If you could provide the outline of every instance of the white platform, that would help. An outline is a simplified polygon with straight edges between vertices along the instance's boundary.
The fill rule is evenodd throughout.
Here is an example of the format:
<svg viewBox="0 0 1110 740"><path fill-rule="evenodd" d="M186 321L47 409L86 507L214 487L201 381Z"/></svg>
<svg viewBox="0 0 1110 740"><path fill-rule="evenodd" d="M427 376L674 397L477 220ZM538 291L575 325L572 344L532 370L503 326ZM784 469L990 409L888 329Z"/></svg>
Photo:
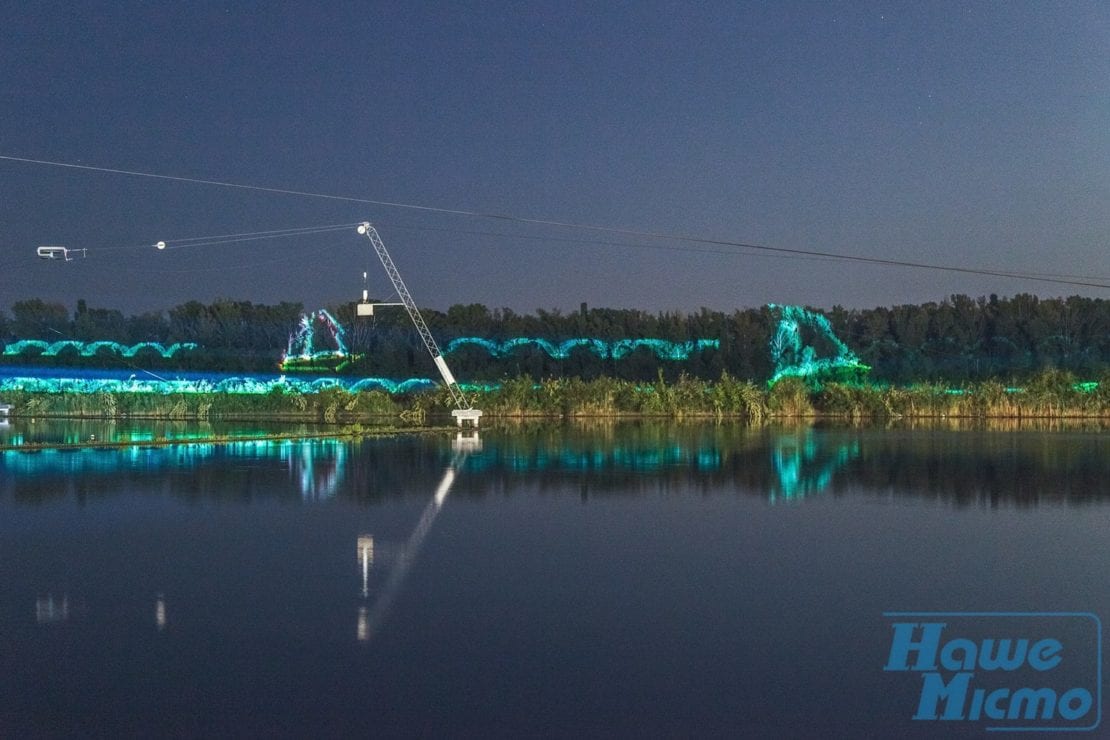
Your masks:
<svg viewBox="0 0 1110 740"><path fill-rule="evenodd" d="M478 427L480 418L484 413L478 409L456 409L451 412L451 415L456 418L457 423L459 427L464 426L464 421L470 421L474 427Z"/></svg>

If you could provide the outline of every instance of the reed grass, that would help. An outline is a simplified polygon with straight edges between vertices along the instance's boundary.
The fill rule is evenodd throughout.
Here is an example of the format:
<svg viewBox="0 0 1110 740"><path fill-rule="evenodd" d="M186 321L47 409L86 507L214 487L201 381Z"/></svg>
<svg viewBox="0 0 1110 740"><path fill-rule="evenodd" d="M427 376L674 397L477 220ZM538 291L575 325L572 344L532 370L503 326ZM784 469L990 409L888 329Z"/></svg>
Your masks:
<svg viewBox="0 0 1110 740"><path fill-rule="evenodd" d="M1110 373L1105 374L1095 386L1079 384L1071 373L1049 370L1012 385L993 380L952 388L932 382L905 387L828 382L817 389L798 378L784 378L768 388L723 374L716 381L706 381L684 375L669 383L661 376L649 385L607 377L586 381L575 378L553 378L537 383L524 376L503 381L499 388L476 395L473 402L489 417L566 419L598 417L736 418L756 423L772 418L832 417L859 420L914 418L1110 418ZM12 404L12 415L98 418L213 419L268 419L342 424L377 417L393 417L410 420L448 414L453 407L452 397L444 387L426 393L392 396L381 390L351 392L335 387L308 394L279 389L264 395L217 393L163 395L144 393L100 393L96 394L7 392L3 401Z"/></svg>

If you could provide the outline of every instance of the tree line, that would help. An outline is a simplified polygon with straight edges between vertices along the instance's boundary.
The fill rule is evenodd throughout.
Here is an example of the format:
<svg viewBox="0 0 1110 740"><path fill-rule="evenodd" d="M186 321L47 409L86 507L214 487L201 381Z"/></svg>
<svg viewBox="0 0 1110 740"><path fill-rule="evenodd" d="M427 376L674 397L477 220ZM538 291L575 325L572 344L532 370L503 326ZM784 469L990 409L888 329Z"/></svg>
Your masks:
<svg viewBox="0 0 1110 740"><path fill-rule="evenodd" d="M954 295L940 302L860 309L834 308L824 312L837 336L872 368L869 377L875 382L962 381L1031 376L1049 368L1069 371L1081 378L1098 379L1110 366L1110 300L1081 297L1046 298L1021 293L1012 297ZM475 336L493 340L529 337L557 342L582 337L606 340L650 338L679 342L716 338L720 346L695 352L685 361L663 360L645 348L618 359L599 357L584 347L559 360L535 346L523 346L503 357L493 357L479 346L466 345L448 358L457 377L473 381L497 381L507 378L611 378L634 381L675 380L682 376L714 380L726 372L733 377L763 382L773 373L768 344L778 325L778 311L768 307L715 311L704 308L688 313L581 307L578 311L538 310L530 314L470 304L451 306L447 311L425 310L424 317L442 347L457 337ZM8 313L0 311L0 345L26 339L118 342L122 344L192 342L200 347L168 359L146 352L129 361L149 368L273 372L305 309L300 303L284 302L272 305L222 299L209 303L190 301L166 310L127 316L117 309L91 307L82 299L73 311L60 303L32 299L15 302ZM345 328L347 349L361 356L345 372L395 378L434 376L429 358L402 309L381 309L371 318L356 318L353 304L329 307ZM125 367L123 359L106 351L89 358L66 350L56 357L39 357L32 353L0 357L5 364L41 364ZM330 349L325 335L317 348Z"/></svg>

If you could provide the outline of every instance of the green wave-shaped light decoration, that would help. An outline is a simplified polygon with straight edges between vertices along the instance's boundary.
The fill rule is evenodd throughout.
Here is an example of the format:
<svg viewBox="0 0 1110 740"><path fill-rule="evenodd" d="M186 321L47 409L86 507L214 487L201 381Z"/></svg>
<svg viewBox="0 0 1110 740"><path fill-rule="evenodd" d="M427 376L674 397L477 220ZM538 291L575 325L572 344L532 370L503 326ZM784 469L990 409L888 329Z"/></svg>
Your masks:
<svg viewBox="0 0 1110 740"><path fill-rule="evenodd" d="M648 349L661 360L680 361L688 360L694 352L719 348L719 339L702 339L679 342L657 339L625 339L608 342L594 338L575 338L556 343L540 338L518 337L500 341L486 339L478 337L459 337L448 343L443 350L444 355L450 354L468 346L479 346L494 357L504 357L521 347L533 346L542 350L552 358L560 360L568 358L573 350L584 347L601 359L622 359L639 349Z"/></svg>
<svg viewBox="0 0 1110 740"><path fill-rule="evenodd" d="M46 357L53 357L67 349L75 349L82 357L92 357L102 350L107 350L127 358L133 358L138 353L145 350L155 351L165 358L170 358L182 351L194 350L199 346L193 342L176 343L166 346L158 342L142 342L132 345L126 345L112 341L103 341L85 342L74 340L62 340L51 343L41 340L19 340L5 346L3 356L16 356L24 354L29 350L37 349L41 350L40 355Z"/></svg>

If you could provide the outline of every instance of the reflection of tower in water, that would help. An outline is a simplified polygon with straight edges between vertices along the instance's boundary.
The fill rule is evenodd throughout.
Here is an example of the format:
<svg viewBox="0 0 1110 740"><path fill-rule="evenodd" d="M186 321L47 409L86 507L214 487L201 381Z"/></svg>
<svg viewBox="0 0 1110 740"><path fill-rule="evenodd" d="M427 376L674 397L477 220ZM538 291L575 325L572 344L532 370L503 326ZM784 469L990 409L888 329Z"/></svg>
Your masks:
<svg viewBox="0 0 1110 740"><path fill-rule="evenodd" d="M373 535L360 535L357 540L358 556L362 571L362 597L368 596L368 581L369 569L372 567L374 559L374 540Z"/></svg>
<svg viewBox="0 0 1110 740"><path fill-rule="evenodd" d="M446 469L431 499L425 507L413 531L395 554L390 547L388 576L373 602L368 607L365 603L359 605L356 635L359 642L369 642L389 613L395 598L420 550L427 535L450 493L457 474L469 453L481 450L481 442L476 432L468 435L461 432L452 445L455 454ZM368 597L368 580L369 570L373 563L374 543L372 535L360 535L358 539L358 555L363 577L362 595L364 599Z"/></svg>
<svg viewBox="0 0 1110 740"><path fill-rule="evenodd" d="M358 610L358 615L357 630L356 635L359 642L368 642L370 635L368 615L368 610L365 605L361 605Z"/></svg>
<svg viewBox="0 0 1110 740"><path fill-rule="evenodd" d="M374 539L372 534L358 536L357 544L358 558L361 566L362 576L362 587L361 594L364 599L368 596L368 585L369 571L373 564L374 556ZM366 642L369 638L368 608L364 605L360 605L358 612L358 619L356 637L361 642Z"/></svg>
<svg viewBox="0 0 1110 740"><path fill-rule="evenodd" d="M54 624L64 622L70 617L70 607L68 595L64 594L59 599L52 594L43 597L39 597L36 601L36 621L40 624Z"/></svg>

